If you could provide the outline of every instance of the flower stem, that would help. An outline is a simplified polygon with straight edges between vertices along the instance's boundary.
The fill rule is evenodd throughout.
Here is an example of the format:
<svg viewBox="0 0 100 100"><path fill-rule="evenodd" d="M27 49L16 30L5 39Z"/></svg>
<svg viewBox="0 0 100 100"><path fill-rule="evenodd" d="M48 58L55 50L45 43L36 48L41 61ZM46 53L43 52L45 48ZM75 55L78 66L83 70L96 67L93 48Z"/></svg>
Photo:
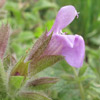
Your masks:
<svg viewBox="0 0 100 100"><path fill-rule="evenodd" d="M80 91L81 100L85 100L84 89L82 83L78 81L77 83L78 83ZM73 67L72 67L75 77L78 78L78 76L75 68Z"/></svg>
<svg viewBox="0 0 100 100"><path fill-rule="evenodd" d="M82 83L79 83L80 93L82 100L85 100L84 91L84 89Z"/></svg>

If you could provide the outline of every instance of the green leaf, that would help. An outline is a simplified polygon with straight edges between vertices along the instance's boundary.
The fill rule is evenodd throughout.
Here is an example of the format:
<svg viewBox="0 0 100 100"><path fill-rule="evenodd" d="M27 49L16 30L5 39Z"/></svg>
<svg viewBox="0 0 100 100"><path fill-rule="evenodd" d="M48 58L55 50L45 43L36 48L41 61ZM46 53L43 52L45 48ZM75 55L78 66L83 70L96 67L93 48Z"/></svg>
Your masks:
<svg viewBox="0 0 100 100"><path fill-rule="evenodd" d="M74 81L75 77L73 75L69 74L65 73L67 74L63 74L62 73L61 78L68 81Z"/></svg>
<svg viewBox="0 0 100 100"><path fill-rule="evenodd" d="M9 83L12 89L13 88L15 90L20 88L24 78L23 76L11 76L10 79L10 83Z"/></svg>
<svg viewBox="0 0 100 100"><path fill-rule="evenodd" d="M9 55L6 56L3 60L3 64L4 68L6 71L11 67L15 65L16 61L15 57L9 54Z"/></svg>
<svg viewBox="0 0 100 100"><path fill-rule="evenodd" d="M57 81L58 83L58 78L50 77L43 77L33 80L28 80L27 84L26 82L26 87L30 89L37 90L41 90L46 89L50 87L56 83Z"/></svg>
<svg viewBox="0 0 100 100"><path fill-rule="evenodd" d="M21 76L27 76L28 72L28 66L30 62L28 61L29 62L24 62L26 56L22 57L16 65L12 68L11 73L10 71L11 76L17 75L17 74Z"/></svg>
<svg viewBox="0 0 100 100"><path fill-rule="evenodd" d="M40 58L40 59L35 62L34 61L30 63L29 68L28 72L29 70L28 74L29 72L29 75L33 75L41 71L50 66L51 66L57 62L63 59L63 57L61 56L56 55L52 55L50 56L44 56Z"/></svg>
<svg viewBox="0 0 100 100"><path fill-rule="evenodd" d="M19 24L21 24L23 21L21 13L21 10L19 10L19 6L18 3L13 2L9 1L11 2L7 2L6 7L6 8L10 13L11 11L17 21L15 21ZM16 8L17 8L17 9L16 10Z"/></svg>
<svg viewBox="0 0 100 100"><path fill-rule="evenodd" d="M7 78L6 80L6 74L3 66L1 60L0 63L0 97L2 97L2 98L6 96L7 95L6 86L6 82Z"/></svg>
<svg viewBox="0 0 100 100"><path fill-rule="evenodd" d="M40 0L35 4L34 9L36 10L40 10L50 8L57 8L57 5L54 3L52 3L46 0Z"/></svg>
<svg viewBox="0 0 100 100"><path fill-rule="evenodd" d="M99 57L100 53L100 50L98 49L99 50L95 50L95 53L93 53L89 52L90 54L89 53L88 57L89 61L88 59L89 66L98 78L97 79L100 77L100 55ZM93 52L94 52L94 50L92 50ZM98 79L97 81L99 81Z"/></svg>
<svg viewBox="0 0 100 100"><path fill-rule="evenodd" d="M25 32L21 32L18 37L17 42L22 43L26 43L26 44L30 43L31 40L31 43L34 36L32 32L30 31L23 31Z"/></svg>
<svg viewBox="0 0 100 100"><path fill-rule="evenodd" d="M50 98L45 95L38 92L33 92L27 91L29 92L22 92L20 93L20 97L25 98L27 98L29 100L52 100Z"/></svg>
<svg viewBox="0 0 100 100"><path fill-rule="evenodd" d="M52 34L48 36L46 36L47 32L46 30L45 34L42 35L36 42L30 52L28 58L27 56L27 61L30 60L32 60L32 63L34 61L35 62L41 55L44 51L48 45L51 39L52 35Z"/></svg>
<svg viewBox="0 0 100 100"><path fill-rule="evenodd" d="M90 78L94 78L93 77L92 75L85 75L87 76L82 76L75 79L76 82L82 82Z"/></svg>
<svg viewBox="0 0 100 100"><path fill-rule="evenodd" d="M87 67L87 65L84 65L84 66L80 68L78 75L78 76L82 76L86 71Z"/></svg>

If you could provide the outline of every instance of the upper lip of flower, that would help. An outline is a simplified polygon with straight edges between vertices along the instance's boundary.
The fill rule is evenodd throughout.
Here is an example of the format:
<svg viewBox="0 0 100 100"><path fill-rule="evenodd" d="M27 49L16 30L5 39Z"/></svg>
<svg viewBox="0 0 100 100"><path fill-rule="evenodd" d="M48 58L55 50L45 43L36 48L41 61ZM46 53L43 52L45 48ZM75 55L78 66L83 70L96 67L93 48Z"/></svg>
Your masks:
<svg viewBox="0 0 100 100"><path fill-rule="evenodd" d="M61 33L59 32L63 30L62 29L69 25L74 19L77 15L78 18L78 14L74 6L70 5L66 6L65 6L60 9L56 17L56 19L54 23L54 24L51 29L48 33L47 35L48 35L53 31L54 34Z"/></svg>

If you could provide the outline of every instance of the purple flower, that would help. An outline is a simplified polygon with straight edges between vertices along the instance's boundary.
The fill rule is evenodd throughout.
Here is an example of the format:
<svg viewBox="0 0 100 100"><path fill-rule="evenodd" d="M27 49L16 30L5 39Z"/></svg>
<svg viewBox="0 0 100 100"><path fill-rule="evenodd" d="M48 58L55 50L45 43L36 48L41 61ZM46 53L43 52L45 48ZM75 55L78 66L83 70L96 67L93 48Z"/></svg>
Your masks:
<svg viewBox="0 0 100 100"><path fill-rule="evenodd" d="M53 34L50 42L48 46L43 54L44 55L60 55L64 56L64 57L68 64L74 67L77 67L78 68L82 66L83 64L83 62L85 54L85 45L84 40L81 36L77 35L66 35L66 34L62 32L63 27L64 28L72 22L77 15L78 18L78 14L76 10L73 6L69 5L70 6L65 6L60 9L58 13L55 21L54 24L51 29L47 34L47 36L51 34L53 31Z"/></svg>

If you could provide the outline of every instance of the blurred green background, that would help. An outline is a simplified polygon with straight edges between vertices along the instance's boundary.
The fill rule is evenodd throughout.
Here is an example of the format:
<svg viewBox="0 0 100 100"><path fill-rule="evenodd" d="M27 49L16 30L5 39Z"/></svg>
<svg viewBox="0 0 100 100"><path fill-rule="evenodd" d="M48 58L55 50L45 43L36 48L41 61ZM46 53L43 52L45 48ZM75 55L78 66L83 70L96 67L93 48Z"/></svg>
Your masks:
<svg viewBox="0 0 100 100"><path fill-rule="evenodd" d="M9 41L9 44L7 54L12 54L16 55L17 60L18 59L23 55L25 54L27 50L33 46L33 44L36 40L46 29L46 27L49 31L53 24L58 10L63 6L68 5L74 5L78 12L80 12L78 20L77 18L67 27L62 31L69 32L66 34L77 34L82 35L85 40L86 48L86 54L84 64L82 68L76 70L79 76L78 79L73 80L74 74L70 66L65 63L67 62L63 61L62 61L56 64L51 68L49 68L40 73L41 76L56 76L61 78L61 80L54 86L49 89L49 92L47 89L46 91L50 97L54 100L81 100L80 95L80 93L76 80L78 80L83 84L85 95L87 99L88 100L100 100L100 0L7 0L6 4L5 5L3 9L2 7L3 13L7 13L4 15L0 14L0 23L6 23L8 22L11 26L12 32L11 37Z"/></svg>

